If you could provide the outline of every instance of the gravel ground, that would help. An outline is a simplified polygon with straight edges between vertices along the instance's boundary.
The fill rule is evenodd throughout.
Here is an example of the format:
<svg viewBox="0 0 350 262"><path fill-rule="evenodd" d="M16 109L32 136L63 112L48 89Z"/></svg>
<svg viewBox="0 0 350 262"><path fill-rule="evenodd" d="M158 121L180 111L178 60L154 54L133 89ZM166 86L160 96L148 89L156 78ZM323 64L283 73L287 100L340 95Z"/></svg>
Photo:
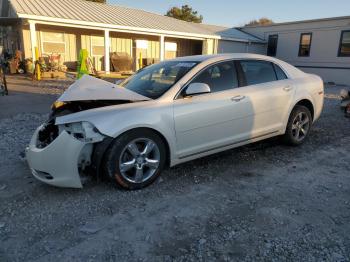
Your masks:
<svg viewBox="0 0 350 262"><path fill-rule="evenodd" d="M59 95L75 81L75 79L71 77L67 77L66 79L49 79L40 81L32 80L32 76L14 74L16 75L7 75L6 78L9 85L10 92L11 91L27 92L31 93L49 95Z"/></svg>
<svg viewBox="0 0 350 262"><path fill-rule="evenodd" d="M120 190L108 183L89 181L82 190L54 188L36 181L31 175L25 162L20 160L19 155L28 142L35 128L47 118L45 114L17 114L13 117L0 119L0 261L198 261L227 260L258 261L350 261L350 120L345 118L339 109L338 87L328 87L322 118L316 123L308 140L303 146L295 148L282 145L274 139L239 148L187 163L167 170L157 182L144 190L131 192Z"/></svg>

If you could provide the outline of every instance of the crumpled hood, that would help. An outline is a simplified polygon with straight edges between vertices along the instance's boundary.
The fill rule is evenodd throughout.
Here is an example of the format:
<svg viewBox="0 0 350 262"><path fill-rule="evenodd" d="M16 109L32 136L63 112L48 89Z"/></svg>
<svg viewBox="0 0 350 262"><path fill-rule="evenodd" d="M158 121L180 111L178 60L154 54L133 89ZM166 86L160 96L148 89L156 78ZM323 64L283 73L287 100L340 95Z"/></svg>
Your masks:
<svg viewBox="0 0 350 262"><path fill-rule="evenodd" d="M112 83L87 75L84 75L82 78L76 81L59 97L57 101L64 102L78 101L97 100L118 100L135 101L139 101L152 100L149 98L141 95Z"/></svg>

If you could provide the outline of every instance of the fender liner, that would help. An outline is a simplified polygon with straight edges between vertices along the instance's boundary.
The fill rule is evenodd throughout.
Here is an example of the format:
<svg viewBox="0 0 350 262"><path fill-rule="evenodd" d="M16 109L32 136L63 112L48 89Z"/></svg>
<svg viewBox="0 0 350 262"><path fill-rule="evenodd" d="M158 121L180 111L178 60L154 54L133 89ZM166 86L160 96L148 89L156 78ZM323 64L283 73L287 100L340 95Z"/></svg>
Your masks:
<svg viewBox="0 0 350 262"><path fill-rule="evenodd" d="M95 144L91 158L91 164L89 168L91 170L89 170L96 178L99 181L102 175L101 172L101 164L103 160L104 155L107 149L110 145L114 139L115 138L110 137L106 137L103 141Z"/></svg>

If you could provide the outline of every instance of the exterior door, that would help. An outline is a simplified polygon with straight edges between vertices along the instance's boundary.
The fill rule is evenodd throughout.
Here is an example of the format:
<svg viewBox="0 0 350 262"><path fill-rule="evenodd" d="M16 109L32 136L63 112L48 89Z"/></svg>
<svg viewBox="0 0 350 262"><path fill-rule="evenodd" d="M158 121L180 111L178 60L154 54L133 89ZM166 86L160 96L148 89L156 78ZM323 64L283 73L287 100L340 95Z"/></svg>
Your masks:
<svg viewBox="0 0 350 262"><path fill-rule="evenodd" d="M100 36L91 36L91 55L93 64L96 70L99 71L103 70L104 60L104 54L105 50L104 45L104 37Z"/></svg>
<svg viewBox="0 0 350 262"><path fill-rule="evenodd" d="M246 87L240 88L243 95L247 97L251 103L254 110L254 125L250 136L253 138L258 136L280 131L283 127L284 121L287 116L287 112L293 99L294 91L293 85L279 66L267 61L248 60L246 61L240 61L241 67L246 79L247 85Z"/></svg>
<svg viewBox="0 0 350 262"><path fill-rule="evenodd" d="M248 99L241 98L237 95L238 83L236 69L233 61L229 61L213 65L203 71L190 82L195 83L207 83L211 89L211 93L192 96L193 97L180 97L174 101L174 117L177 142L177 151L179 157L184 157L203 152L234 143L235 139L239 136L251 130L252 126L252 122L244 118L248 116L252 119L253 109Z"/></svg>

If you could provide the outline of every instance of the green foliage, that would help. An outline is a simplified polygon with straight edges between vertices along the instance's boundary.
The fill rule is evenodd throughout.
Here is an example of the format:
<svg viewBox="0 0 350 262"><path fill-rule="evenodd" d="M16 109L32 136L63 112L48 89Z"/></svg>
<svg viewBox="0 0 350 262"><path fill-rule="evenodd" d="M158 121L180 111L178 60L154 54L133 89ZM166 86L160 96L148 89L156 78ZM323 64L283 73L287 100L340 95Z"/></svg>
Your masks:
<svg viewBox="0 0 350 262"><path fill-rule="evenodd" d="M257 20L256 19L252 20L244 26L248 26L263 25L270 25L274 23L271 19L264 17L261 18Z"/></svg>
<svg viewBox="0 0 350 262"><path fill-rule="evenodd" d="M189 5L183 5L181 8L177 7L173 7L167 11L168 12L164 15L171 17L181 20L189 22L200 23L202 23L203 17L202 15L198 15L198 12L193 10Z"/></svg>

